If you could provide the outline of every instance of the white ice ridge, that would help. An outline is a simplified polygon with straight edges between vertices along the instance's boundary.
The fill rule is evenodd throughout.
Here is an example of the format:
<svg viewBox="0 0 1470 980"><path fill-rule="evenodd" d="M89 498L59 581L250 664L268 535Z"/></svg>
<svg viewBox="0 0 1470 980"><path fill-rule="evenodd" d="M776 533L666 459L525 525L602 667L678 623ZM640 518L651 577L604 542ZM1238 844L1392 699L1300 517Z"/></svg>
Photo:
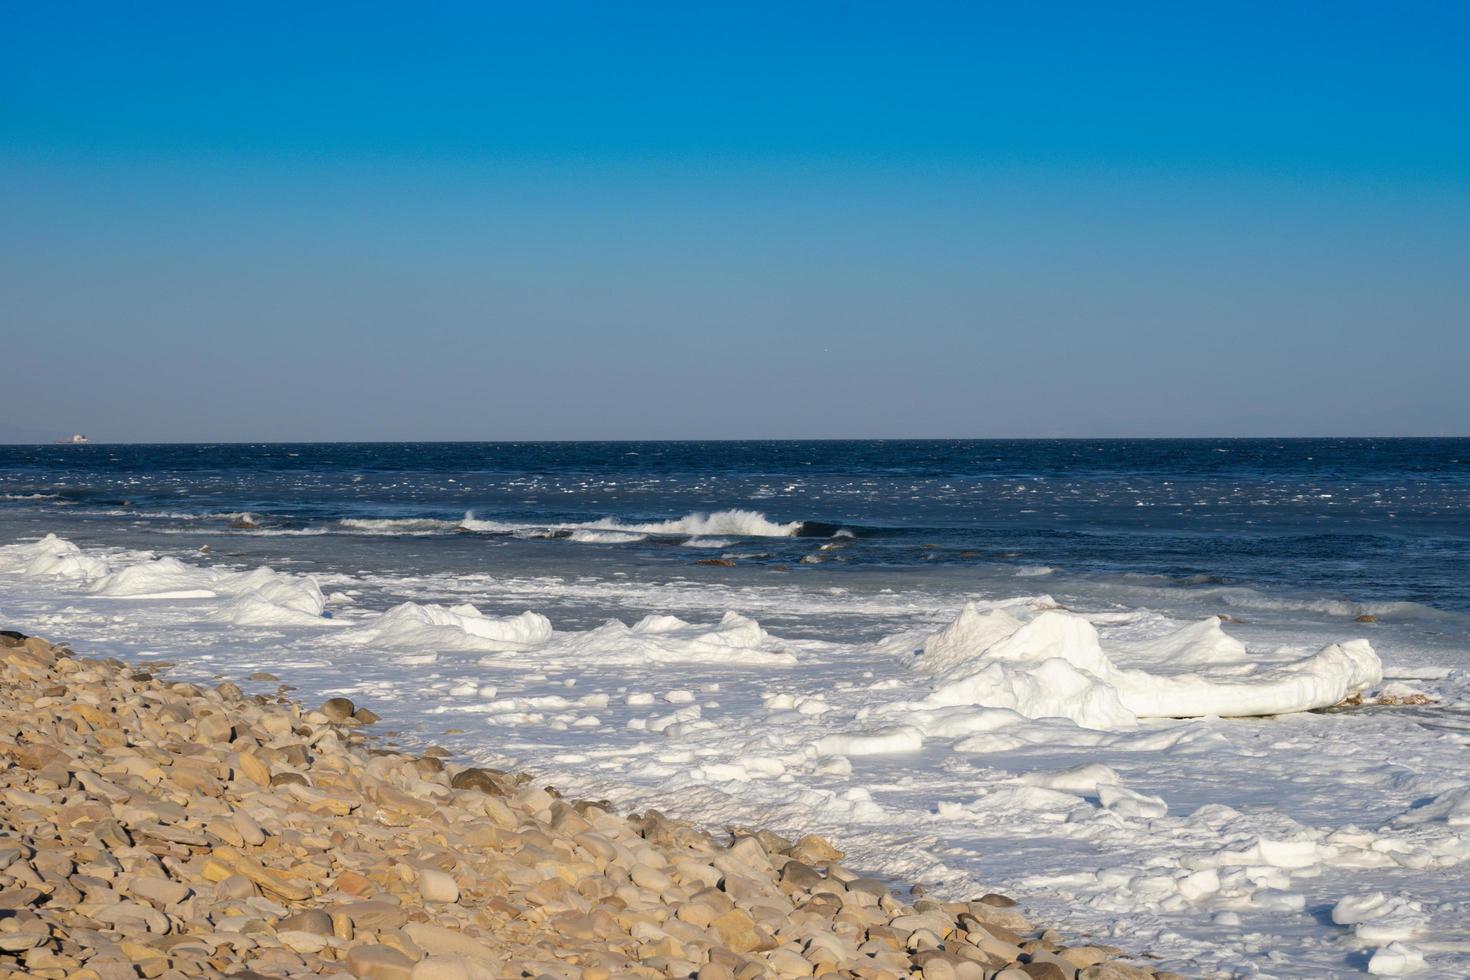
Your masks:
<svg viewBox="0 0 1470 980"><path fill-rule="evenodd" d="M24 579L57 579L89 581L107 574L112 569L105 558L87 553L70 541L48 534L38 542L6 546L6 568L18 572Z"/></svg>
<svg viewBox="0 0 1470 980"><path fill-rule="evenodd" d="M1113 730L1132 728L1143 718L1274 715L1328 707L1382 682L1382 665L1366 639L1330 644L1308 657L1283 661L1253 661L1242 644L1225 633L1218 618L1204 619L1166 636L1116 652L1141 666L1125 670L1103 651L1096 628L1086 618L1060 610L1015 605L985 610L969 602L950 625L928 637L910 664L913 670L936 675L936 683L925 699L907 706L923 710L968 705L1008 709L1029 718L1065 718L1090 729Z"/></svg>
<svg viewBox="0 0 1470 980"><path fill-rule="evenodd" d="M727 611L715 626L692 624L669 615L650 615L630 627L616 619L590 631L567 635L556 652L574 658L585 658L601 663L703 663L732 666L794 666L798 660L783 644L777 643L755 620Z"/></svg>
<svg viewBox="0 0 1470 980"><path fill-rule="evenodd" d="M147 600L224 598L232 601L210 612L210 619L241 625L263 626L326 625L324 597L314 577L279 573L267 567L236 571L187 564L176 559L134 553L129 564L84 552L68 540L49 535L37 542L1 548L0 566L30 579L59 579L73 582L98 596Z"/></svg>
<svg viewBox="0 0 1470 980"><path fill-rule="evenodd" d="M367 645L394 648L422 648L429 651L445 649L459 650L514 651L545 643L551 639L553 632L551 623L545 616L529 611L511 617L489 617L469 603L448 607L439 605L405 602L389 609L367 626L342 634L341 639Z"/></svg>

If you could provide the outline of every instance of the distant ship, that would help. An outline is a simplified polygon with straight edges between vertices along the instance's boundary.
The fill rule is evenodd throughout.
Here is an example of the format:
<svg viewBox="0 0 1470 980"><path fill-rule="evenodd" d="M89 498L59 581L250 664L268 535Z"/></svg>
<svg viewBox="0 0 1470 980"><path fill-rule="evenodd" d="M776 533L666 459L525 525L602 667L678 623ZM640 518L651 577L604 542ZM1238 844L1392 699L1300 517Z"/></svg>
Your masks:
<svg viewBox="0 0 1470 980"><path fill-rule="evenodd" d="M74 445L85 444L89 442L88 438L84 435L79 433L56 440L54 444L63 445Z"/></svg>

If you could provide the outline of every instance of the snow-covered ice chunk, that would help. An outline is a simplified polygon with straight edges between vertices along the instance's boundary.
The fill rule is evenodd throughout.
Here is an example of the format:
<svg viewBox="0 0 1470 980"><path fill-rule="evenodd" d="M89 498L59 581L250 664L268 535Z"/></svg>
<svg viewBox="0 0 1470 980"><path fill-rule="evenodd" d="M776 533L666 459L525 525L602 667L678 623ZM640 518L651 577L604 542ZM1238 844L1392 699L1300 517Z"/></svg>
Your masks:
<svg viewBox="0 0 1470 980"><path fill-rule="evenodd" d="M1393 942L1375 952L1370 959L1367 966L1368 973L1377 976L1402 976L1417 972L1425 967L1424 955L1415 947L1399 942Z"/></svg>
<svg viewBox="0 0 1470 980"><path fill-rule="evenodd" d="M911 726L897 726L868 733L835 733L820 738L816 743L816 751L822 755L864 756L905 753L918 751L923 745L924 737L920 730Z"/></svg>
<svg viewBox="0 0 1470 980"><path fill-rule="evenodd" d="M552 637L552 626L545 616L529 611L516 616L498 618L485 616L473 604L463 604L450 607L406 602L391 608L366 626L342 635L343 639L356 643L393 648L512 651L546 643Z"/></svg>

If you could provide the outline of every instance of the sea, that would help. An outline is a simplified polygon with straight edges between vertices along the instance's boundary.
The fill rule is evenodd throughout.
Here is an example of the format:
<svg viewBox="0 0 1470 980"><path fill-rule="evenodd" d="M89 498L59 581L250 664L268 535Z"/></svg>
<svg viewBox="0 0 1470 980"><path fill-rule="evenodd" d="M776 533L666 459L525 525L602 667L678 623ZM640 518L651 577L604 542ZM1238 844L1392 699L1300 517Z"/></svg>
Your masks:
<svg viewBox="0 0 1470 980"><path fill-rule="evenodd" d="M1007 889L1041 915L1189 973L1212 976L1346 976L1420 956L1442 975L1470 975L1470 646L1470 439L1302 439L586 442L0 446L0 625L38 632L87 652L172 662L180 676L205 681L271 670L307 699L346 693L383 714L385 735L409 747L440 743L470 761L525 767L562 788L634 807L652 805L710 827L755 820L791 833L814 829L847 843L850 865L942 894ZM1069 652L1074 674L1004 674L1004 697L981 690L958 654L965 616L995 613L1095 635L1108 664ZM1115 691L1200 682L1209 686L1199 717L1151 718L1112 704ZM1349 706L1320 705L1342 648L1361 661L1369 644L1382 675ZM1227 717L1232 685L1312 707L1271 716Z"/></svg>

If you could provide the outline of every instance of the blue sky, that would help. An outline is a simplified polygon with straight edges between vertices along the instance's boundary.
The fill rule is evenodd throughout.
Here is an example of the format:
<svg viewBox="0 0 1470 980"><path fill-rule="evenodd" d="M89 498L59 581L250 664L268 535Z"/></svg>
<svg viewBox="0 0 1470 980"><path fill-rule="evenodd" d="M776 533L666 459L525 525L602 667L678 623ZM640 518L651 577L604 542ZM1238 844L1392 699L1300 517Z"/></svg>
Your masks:
<svg viewBox="0 0 1470 980"><path fill-rule="evenodd" d="M0 334L9 371L0 425L129 440L1352 434L1470 434L1470 68L1470 13L1455 4L1195 4L268 5L6 5L0 16Z"/></svg>

